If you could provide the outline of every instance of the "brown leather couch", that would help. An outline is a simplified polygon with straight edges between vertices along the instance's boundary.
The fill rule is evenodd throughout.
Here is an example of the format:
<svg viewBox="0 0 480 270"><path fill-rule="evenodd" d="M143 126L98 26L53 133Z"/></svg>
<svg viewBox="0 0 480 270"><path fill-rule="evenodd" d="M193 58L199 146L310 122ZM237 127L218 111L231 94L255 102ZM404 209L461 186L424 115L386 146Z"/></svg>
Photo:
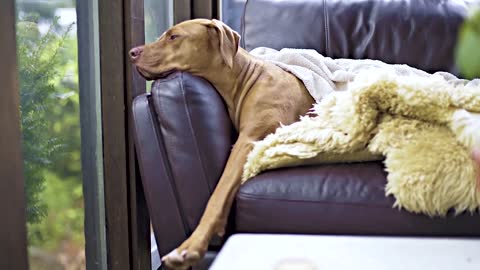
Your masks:
<svg viewBox="0 0 480 270"><path fill-rule="evenodd" d="M242 46L248 50L261 46L277 48L313 48L324 55L333 57L378 59L390 63L403 63L432 72L441 70L456 73L453 57L458 28L470 7L460 1L432 0L300 0L248 0L244 8L245 0L223 1L225 21L236 27L241 24ZM133 105L137 152L148 206L160 254L165 254L178 245L193 231L220 176L236 136L224 104L215 90L207 81L186 73L178 72L155 82L150 93L137 97ZM386 173L381 162L325 165L280 169L262 173L241 187L232 211L228 229L230 234L239 232L370 235L451 236L480 236L480 215L465 214L446 218L431 218L392 208L394 198L385 196ZM212 250L219 249L221 241L212 244Z"/></svg>

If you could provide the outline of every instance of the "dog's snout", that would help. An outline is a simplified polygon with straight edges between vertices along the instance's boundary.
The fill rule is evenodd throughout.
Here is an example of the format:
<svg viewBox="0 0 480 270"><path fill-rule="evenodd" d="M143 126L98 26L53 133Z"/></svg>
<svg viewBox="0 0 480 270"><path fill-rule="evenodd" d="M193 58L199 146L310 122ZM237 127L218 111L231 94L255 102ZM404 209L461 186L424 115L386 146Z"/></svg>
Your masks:
<svg viewBox="0 0 480 270"><path fill-rule="evenodd" d="M138 59L142 53L143 51L143 46L139 46L141 47L136 47L130 50L129 53L130 56L132 61L134 61Z"/></svg>

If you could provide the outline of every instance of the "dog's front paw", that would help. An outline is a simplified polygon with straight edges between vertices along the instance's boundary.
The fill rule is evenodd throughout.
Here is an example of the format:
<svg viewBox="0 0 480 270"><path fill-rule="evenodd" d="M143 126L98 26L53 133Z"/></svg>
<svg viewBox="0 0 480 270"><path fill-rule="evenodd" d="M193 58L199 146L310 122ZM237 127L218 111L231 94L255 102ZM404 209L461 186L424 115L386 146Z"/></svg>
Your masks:
<svg viewBox="0 0 480 270"><path fill-rule="evenodd" d="M162 258L162 263L165 263L166 269L181 270L185 270L194 265L202 259L208 247L208 244L205 244L201 239L197 239L193 236L188 239L179 247L163 257Z"/></svg>
<svg viewBox="0 0 480 270"><path fill-rule="evenodd" d="M461 109L455 111L451 122L450 127L456 136L457 140L466 147L469 151L473 151L476 149L480 149L480 113L474 113Z"/></svg>

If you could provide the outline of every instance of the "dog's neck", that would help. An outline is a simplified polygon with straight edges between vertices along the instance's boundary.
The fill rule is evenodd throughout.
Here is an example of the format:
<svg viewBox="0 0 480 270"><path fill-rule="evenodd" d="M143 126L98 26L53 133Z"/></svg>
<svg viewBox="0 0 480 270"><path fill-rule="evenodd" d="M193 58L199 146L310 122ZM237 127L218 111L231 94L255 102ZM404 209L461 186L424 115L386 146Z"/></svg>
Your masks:
<svg viewBox="0 0 480 270"><path fill-rule="evenodd" d="M199 72L198 76L202 77L212 83L225 102L231 119L238 131L239 127L239 116L243 102L249 91L260 76L263 65L263 61L252 56L248 52L241 48L239 48L237 53L234 58L232 68L230 68L223 63L223 61L212 61L213 63L218 62L207 70Z"/></svg>

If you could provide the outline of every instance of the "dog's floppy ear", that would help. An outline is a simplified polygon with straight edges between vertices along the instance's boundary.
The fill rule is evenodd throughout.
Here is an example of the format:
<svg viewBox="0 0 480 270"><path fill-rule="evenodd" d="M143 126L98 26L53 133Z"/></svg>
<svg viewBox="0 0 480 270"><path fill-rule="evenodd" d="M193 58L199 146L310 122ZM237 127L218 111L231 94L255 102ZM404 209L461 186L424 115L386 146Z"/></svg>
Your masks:
<svg viewBox="0 0 480 270"><path fill-rule="evenodd" d="M238 50L239 46L240 36L238 33L222 22L215 19L211 20L211 26L216 30L219 41L220 51L222 57L224 61L228 67L232 68L233 64L233 60Z"/></svg>

